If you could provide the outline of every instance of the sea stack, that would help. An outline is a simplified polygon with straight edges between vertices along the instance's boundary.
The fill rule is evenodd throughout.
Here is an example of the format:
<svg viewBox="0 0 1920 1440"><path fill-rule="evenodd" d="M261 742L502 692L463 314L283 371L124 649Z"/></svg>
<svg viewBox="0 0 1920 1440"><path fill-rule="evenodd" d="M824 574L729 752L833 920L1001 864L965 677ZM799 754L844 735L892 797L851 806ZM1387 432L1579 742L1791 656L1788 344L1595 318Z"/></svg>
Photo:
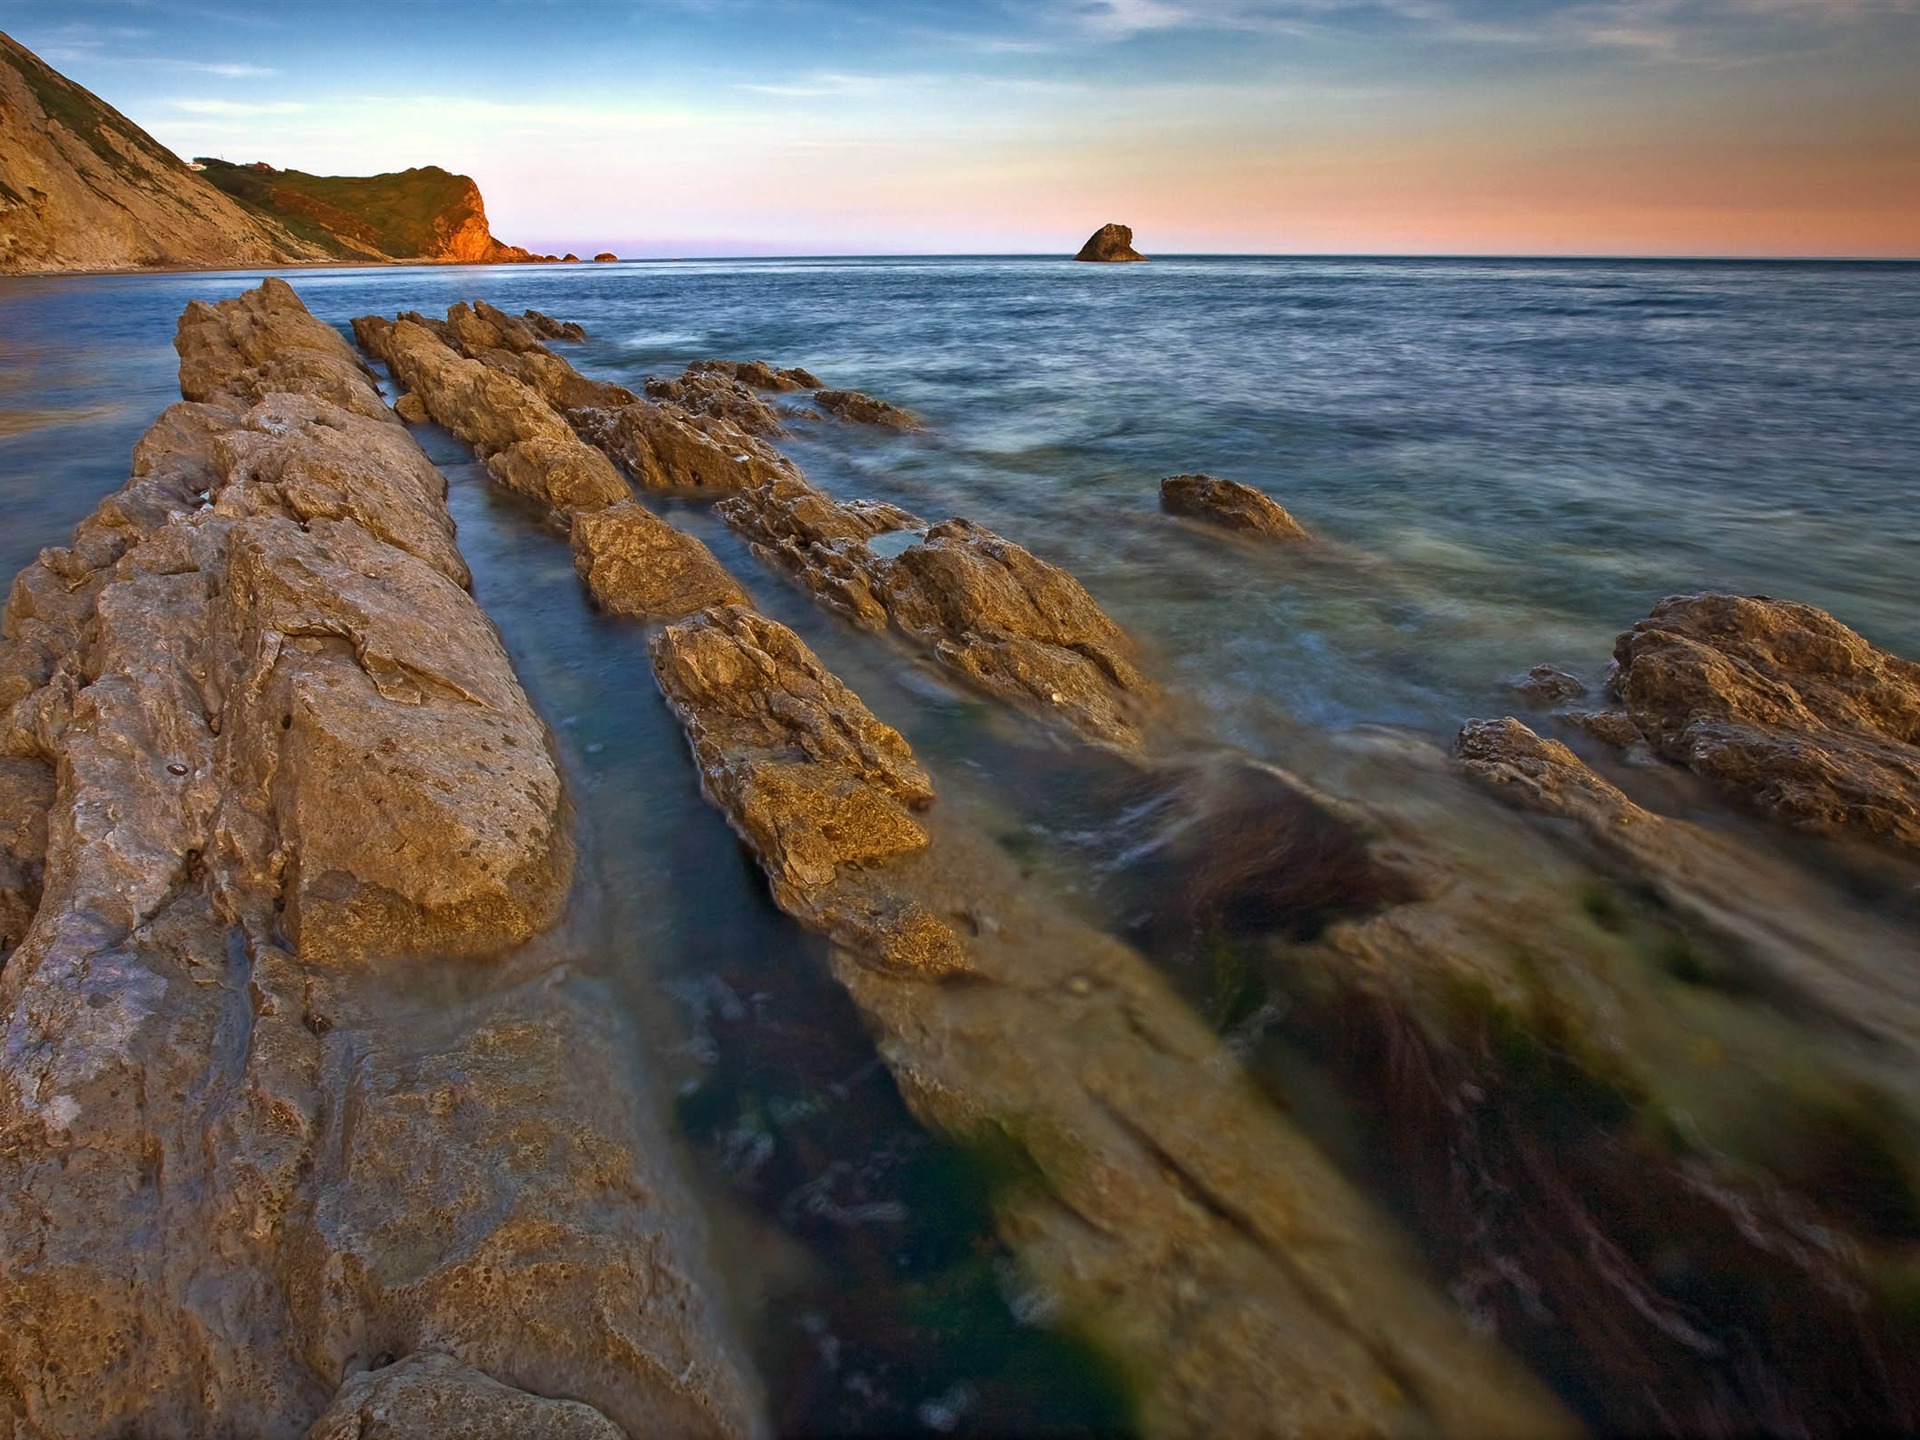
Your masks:
<svg viewBox="0 0 1920 1440"><path fill-rule="evenodd" d="M1079 261L1094 262L1145 262L1147 258L1132 247L1133 233L1130 227L1115 222L1103 226L1090 237L1074 258Z"/></svg>

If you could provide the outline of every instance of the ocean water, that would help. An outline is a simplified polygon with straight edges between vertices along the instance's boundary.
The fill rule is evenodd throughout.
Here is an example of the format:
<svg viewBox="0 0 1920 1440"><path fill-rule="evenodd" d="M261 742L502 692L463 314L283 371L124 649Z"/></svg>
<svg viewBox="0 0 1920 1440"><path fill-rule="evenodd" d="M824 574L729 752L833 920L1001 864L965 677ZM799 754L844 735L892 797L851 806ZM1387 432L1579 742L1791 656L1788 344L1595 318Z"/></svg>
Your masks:
<svg viewBox="0 0 1920 1440"><path fill-rule="evenodd" d="M1600 682L1616 636L1665 595L1715 588L1812 601L1897 653L1920 658L1920 265L1207 259L1102 268L1049 259L891 259L299 271L287 275L313 312L331 322L474 299L581 321L591 338L564 351L583 372L632 385L701 357L764 358L909 406L929 422L923 436L800 422L785 447L823 489L979 521L1072 571L1138 641L1190 732L1366 794L1366 745L1387 736L1443 747L1464 719L1512 710L1511 678L1542 661ZM565 543L533 508L491 486L462 444L426 426L416 432L444 469L475 587L560 742L584 828L586 864L608 895L607 971L649 1038L643 1065L705 1179L782 1432L813 1434L1124 1428L1119 1388L1077 1340L1020 1322L981 1176L909 1116L813 941L772 909L760 877L699 791L676 726L656 696L639 631L584 604ZM0 573L12 574L123 482L136 437L177 393L171 329L189 299L219 300L259 282L253 272L0 281ZM1071 756L885 644L856 636L762 567L702 506L668 501L669 518L705 538L768 612L791 624L934 766L937 783L993 826L1052 838L1100 822L1069 802ZM1253 483L1283 502L1321 541L1312 549L1252 547L1158 512L1158 480L1196 470ZM1072 844L1040 869L1080 904ZM1341 1101L1330 1096L1323 1138L1339 1150Z"/></svg>

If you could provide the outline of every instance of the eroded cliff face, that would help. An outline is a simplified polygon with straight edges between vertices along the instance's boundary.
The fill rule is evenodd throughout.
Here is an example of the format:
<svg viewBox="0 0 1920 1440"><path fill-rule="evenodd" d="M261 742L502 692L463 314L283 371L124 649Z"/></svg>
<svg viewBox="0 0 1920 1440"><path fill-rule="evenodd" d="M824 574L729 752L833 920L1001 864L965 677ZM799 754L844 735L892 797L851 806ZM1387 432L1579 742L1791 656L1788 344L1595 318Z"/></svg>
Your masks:
<svg viewBox="0 0 1920 1440"><path fill-rule="evenodd" d="M8 36L0 35L0 273L180 266L269 265L322 259L327 252L242 207L203 179L124 116L50 68Z"/></svg>
<svg viewBox="0 0 1920 1440"><path fill-rule="evenodd" d="M566 920L573 850L559 772L545 731L466 586L439 475L388 411L352 350L273 279L231 302L189 305L178 335L185 402L167 411L139 443L129 484L16 580L0 631L0 838L8 847L10 911L32 913L0 974L0 1296L0 1433L21 1437L262 1435L341 1434L376 1400L392 1435L748 1435L760 1429L754 1391L713 1312L700 1237L650 1112L633 1089L634 1043L580 966L580 919Z"/></svg>

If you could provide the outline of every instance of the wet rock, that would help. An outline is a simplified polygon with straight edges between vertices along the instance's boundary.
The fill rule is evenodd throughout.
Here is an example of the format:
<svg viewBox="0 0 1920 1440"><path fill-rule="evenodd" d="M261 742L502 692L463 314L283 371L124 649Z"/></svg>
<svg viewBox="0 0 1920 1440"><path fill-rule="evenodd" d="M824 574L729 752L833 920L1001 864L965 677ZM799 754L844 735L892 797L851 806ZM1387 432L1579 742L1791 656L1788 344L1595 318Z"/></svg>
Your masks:
<svg viewBox="0 0 1920 1440"><path fill-rule="evenodd" d="M1144 261L1148 258L1132 249L1133 233L1130 227L1115 222L1103 226L1088 239L1074 258L1079 261L1098 262L1133 262Z"/></svg>
<svg viewBox="0 0 1920 1440"><path fill-rule="evenodd" d="M1605 827L1645 825L1653 818L1584 764L1566 745L1539 735L1515 718L1468 721L1457 737L1455 750L1467 773L1486 785L1505 788L1515 803L1545 813L1568 815L1592 825Z"/></svg>
<svg viewBox="0 0 1920 1440"><path fill-rule="evenodd" d="M1883 651L1826 613L1810 606L1758 597L1706 594L1668 598L1618 640L1616 688L1630 718L1659 754L1688 766L1737 799L1807 830L1865 837L1907 852L1920 854L1920 666Z"/></svg>
<svg viewBox="0 0 1920 1440"><path fill-rule="evenodd" d="M798 475L791 463L760 439L721 417L691 414L675 406L640 401L617 409L577 411L572 417L581 434L617 461L634 483L647 490L725 492L751 488Z"/></svg>
<svg viewBox="0 0 1920 1440"><path fill-rule="evenodd" d="M1638 728L1624 710L1610 709L1604 710L1559 712L1559 718L1612 747L1623 748L1639 743L1642 738Z"/></svg>
<svg viewBox="0 0 1920 1440"><path fill-rule="evenodd" d="M1130 950L1070 919L1053 898L1028 893L1003 853L961 823L944 818L913 755L782 626L736 610L711 612L662 632L653 643L656 677L688 733L705 788L768 872L777 903L834 941L833 972L863 1011L911 1108L957 1140L1015 1156L1022 1178L996 1190L997 1220L1036 1302L1103 1348L1137 1388L1141 1433L1156 1436L1402 1433L1549 1436L1573 1429L1548 1398L1429 1292L1365 1202L1242 1082L1229 1056Z"/></svg>
<svg viewBox="0 0 1920 1440"><path fill-rule="evenodd" d="M894 506L872 502L838 502L800 479L783 479L720 501L714 512L749 540L758 558L790 574L843 616L867 628L884 629L889 616L879 592L882 563L864 542L881 533L925 529L925 522Z"/></svg>
<svg viewBox="0 0 1920 1440"><path fill-rule="evenodd" d="M487 457L487 471L500 484L563 512L598 509L627 500L632 492L604 454L570 436L537 435Z"/></svg>
<svg viewBox="0 0 1920 1440"><path fill-rule="evenodd" d="M1202 474L1170 476L1160 483L1161 506L1170 513L1196 518L1231 529L1283 540L1306 540L1312 537L1286 510L1257 489L1236 482Z"/></svg>
<svg viewBox="0 0 1920 1440"><path fill-rule="evenodd" d="M1567 671L1545 665L1537 665L1530 668L1526 675L1512 682L1510 687L1514 693L1530 703L1541 706L1550 706L1569 700L1585 697L1589 692L1585 683Z"/></svg>
<svg viewBox="0 0 1920 1440"><path fill-rule="evenodd" d="M601 1413L576 1401L544 1399L502 1384L443 1355L422 1352L378 1370L363 1372L344 1384L331 1405L308 1432L304 1440L625 1440L624 1433Z"/></svg>
<svg viewBox="0 0 1920 1440"><path fill-rule="evenodd" d="M602 998L567 980L572 942L551 930L569 890L571 846L553 754L492 629L465 590L438 479L354 367L339 366L270 283L182 323L182 370L211 401L173 407L139 442L132 481L16 581L0 635L0 675L32 687L8 711L13 758L0 768L0 841L15 860L44 852L39 903L0 980L8 1045L0 1061L0 1287L11 1309L0 1335L0 1432L47 1437L103 1435L130 1423L156 1437L305 1431L345 1380L384 1357L439 1350L509 1386L556 1388L592 1404L629 1433L757 1434L753 1394L713 1313L667 1144L632 1088L634 1046ZM265 378L310 389L256 393Z"/></svg>
<svg viewBox="0 0 1920 1440"><path fill-rule="evenodd" d="M762 436L778 436L785 433L778 413L744 384L716 367L716 362L706 362L705 368L691 366L684 375L671 379L649 379L644 386L648 399L675 404L690 413L716 416L729 421L747 433Z"/></svg>
<svg viewBox="0 0 1920 1440"><path fill-rule="evenodd" d="M427 423L431 417L424 403L416 393L410 391L398 397L393 407L395 415L406 423L412 425Z"/></svg>
<svg viewBox="0 0 1920 1440"><path fill-rule="evenodd" d="M603 508L576 511L571 524L576 566L598 605L612 613L645 618L675 619L713 606L748 605L744 590L696 537L682 533L629 499Z"/></svg>
<svg viewBox="0 0 1920 1440"><path fill-rule="evenodd" d="M421 398L433 420L476 448L484 459L530 439L543 438L562 446L577 443L570 426L546 401L520 381L480 362L461 356L425 327L403 317L383 337L387 361L397 378Z"/></svg>
<svg viewBox="0 0 1920 1440"><path fill-rule="evenodd" d="M515 353L499 350L483 351L474 357L515 378L532 388L563 414L583 408L615 408L633 403L639 398L623 386L582 376L564 359L544 350Z"/></svg>
<svg viewBox="0 0 1920 1440"><path fill-rule="evenodd" d="M810 372L801 368L778 369L761 360L743 362L708 359L694 362L688 366L687 375L706 374L718 375L756 389L780 392L822 388L822 382Z"/></svg>
<svg viewBox="0 0 1920 1440"><path fill-rule="evenodd" d="M373 419L384 419L387 409L372 386L370 372L335 329L311 317L287 282L271 277L258 288L236 298L237 308L219 312L203 301L190 302L179 321L176 345L181 357L181 393L191 402L230 399L250 404L275 391L298 391Z"/></svg>
<svg viewBox="0 0 1920 1440"><path fill-rule="evenodd" d="M561 321L530 308L523 312L523 319L539 338L551 341L574 342L584 341L587 337L585 329L576 322Z"/></svg>
<svg viewBox="0 0 1920 1440"><path fill-rule="evenodd" d="M1042 717L1062 720L1091 740L1125 749L1138 748L1154 689L1133 665L1134 645L1073 576L973 522L955 518L930 528L924 541L901 553L884 568L884 604L900 629L932 646L939 659L988 691Z"/></svg>
<svg viewBox="0 0 1920 1440"><path fill-rule="evenodd" d="M872 425L903 431L920 431L926 428L920 419L907 411L861 392L848 390L819 390L814 397L815 403L824 411L844 421Z"/></svg>

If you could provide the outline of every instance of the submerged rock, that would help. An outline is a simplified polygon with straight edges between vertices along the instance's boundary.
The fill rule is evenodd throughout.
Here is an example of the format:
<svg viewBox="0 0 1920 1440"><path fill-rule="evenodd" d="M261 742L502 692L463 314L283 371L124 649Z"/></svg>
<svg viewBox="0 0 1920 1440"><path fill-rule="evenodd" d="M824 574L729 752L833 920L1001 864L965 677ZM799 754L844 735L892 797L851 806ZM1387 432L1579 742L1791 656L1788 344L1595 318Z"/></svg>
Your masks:
<svg viewBox="0 0 1920 1440"><path fill-rule="evenodd" d="M687 731L706 790L766 869L778 904L835 942L834 972L864 1013L911 1108L959 1141L999 1153L1011 1176L994 1196L1001 1233L1018 1257L1032 1303L1102 1346L1136 1388L1141 1432L1151 1436L1413 1434L1545 1437L1573 1430L1551 1401L1430 1291L1365 1202L1241 1080L1233 1059L1130 950L1067 916L1052 898L1030 892L1000 849L940 812L925 772L906 747L784 627L738 610L711 611L654 638L655 676Z"/></svg>
<svg viewBox="0 0 1920 1440"><path fill-rule="evenodd" d="M1127 225L1110 223L1103 226L1088 239L1074 258L1079 261L1100 262L1141 262L1148 258L1133 249L1133 232Z"/></svg>
<svg viewBox="0 0 1920 1440"><path fill-rule="evenodd" d="M926 428L923 422L911 413L889 403L857 391L845 390L819 390L814 397L815 403L824 411L844 421L872 425L903 431L920 431Z"/></svg>
<svg viewBox="0 0 1920 1440"><path fill-rule="evenodd" d="M392 1357L439 1351L499 1384L468 1384L467 1426L513 1427L535 1401L512 1387L576 1395L626 1432L729 1436L760 1431L752 1389L709 1303L699 1249L667 1145L632 1085L634 1043L591 989L568 977L571 941L552 930L568 894L573 849L552 749L490 625L467 593L440 482L334 332L271 281L220 305L189 307L176 344L199 401L169 409L136 447L133 480L16 580L0 632L7 765L0 767L0 841L12 863L45 853L32 919L0 978L8 1047L0 1062L0 1286L10 1310L0 1341L0 1431L27 1436L278 1434L302 1433L353 1376Z"/></svg>
<svg viewBox="0 0 1920 1440"><path fill-rule="evenodd" d="M1628 715L1659 754L1689 766L1724 791L1797 827L1829 834L1862 836L1910 853L1920 853L1920 666L1883 651L1823 611L1810 606L1760 597L1703 594L1666 599L1615 644L1616 687Z"/></svg>
<svg viewBox="0 0 1920 1440"><path fill-rule="evenodd" d="M1170 513L1196 518L1231 529L1284 540L1306 540L1312 537L1285 509L1259 490L1240 483L1202 474L1170 476L1160 483L1161 506Z"/></svg>

